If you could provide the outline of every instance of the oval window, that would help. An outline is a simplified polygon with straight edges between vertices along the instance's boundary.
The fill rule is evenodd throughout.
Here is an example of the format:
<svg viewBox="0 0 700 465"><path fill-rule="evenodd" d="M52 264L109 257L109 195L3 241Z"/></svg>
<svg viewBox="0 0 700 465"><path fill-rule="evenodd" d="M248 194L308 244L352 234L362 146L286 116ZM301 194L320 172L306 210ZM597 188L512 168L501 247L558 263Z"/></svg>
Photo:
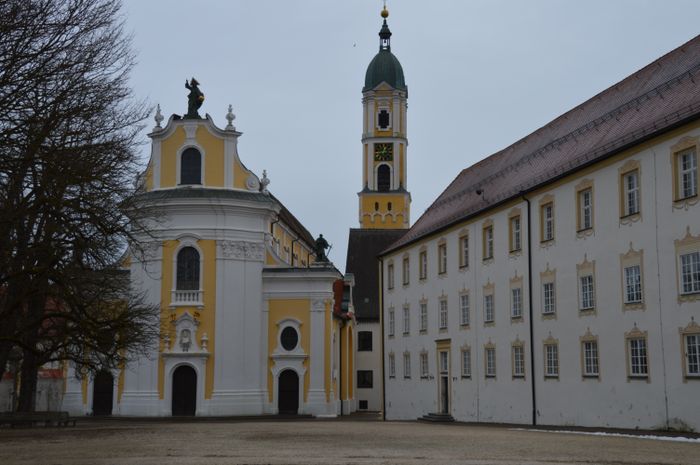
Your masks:
<svg viewBox="0 0 700 465"><path fill-rule="evenodd" d="M282 330L281 336L281 344L284 349L288 351L295 349L298 343L298 334L296 330L292 327L287 327Z"/></svg>

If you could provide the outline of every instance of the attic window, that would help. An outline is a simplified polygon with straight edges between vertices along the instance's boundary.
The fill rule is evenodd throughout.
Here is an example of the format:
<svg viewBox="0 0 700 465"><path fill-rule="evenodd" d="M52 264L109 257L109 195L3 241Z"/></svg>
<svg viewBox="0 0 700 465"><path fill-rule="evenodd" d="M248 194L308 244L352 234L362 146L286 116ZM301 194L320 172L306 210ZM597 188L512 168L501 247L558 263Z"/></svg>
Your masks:
<svg viewBox="0 0 700 465"><path fill-rule="evenodd" d="M390 124L390 116L389 112L385 109L383 109L379 111L378 116L378 125L381 129L385 129L389 128Z"/></svg>

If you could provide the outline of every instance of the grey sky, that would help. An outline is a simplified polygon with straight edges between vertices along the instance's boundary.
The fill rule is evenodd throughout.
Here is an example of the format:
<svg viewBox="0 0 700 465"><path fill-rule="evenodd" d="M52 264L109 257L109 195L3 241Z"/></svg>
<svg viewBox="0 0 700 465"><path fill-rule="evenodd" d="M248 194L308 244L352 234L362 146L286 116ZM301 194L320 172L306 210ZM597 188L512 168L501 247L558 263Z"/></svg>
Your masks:
<svg viewBox="0 0 700 465"><path fill-rule="evenodd" d="M133 31L139 63L131 77L136 95L160 104L165 115L186 113L185 79L195 76L207 98L199 113L210 113L218 126L224 127L228 103L233 104L236 128L244 133L238 144L242 161L258 175L267 168L272 190L315 236L321 233L334 245L329 258L344 271L348 228L358 226L358 192L361 186L361 93L366 67L378 49L381 0L317 0L217 1L125 0L127 27ZM392 31L392 51L402 63L409 91L408 138L408 189L412 195L412 224L462 169L512 143L695 36L700 12L698 0L474 1L389 0L389 24Z"/></svg>

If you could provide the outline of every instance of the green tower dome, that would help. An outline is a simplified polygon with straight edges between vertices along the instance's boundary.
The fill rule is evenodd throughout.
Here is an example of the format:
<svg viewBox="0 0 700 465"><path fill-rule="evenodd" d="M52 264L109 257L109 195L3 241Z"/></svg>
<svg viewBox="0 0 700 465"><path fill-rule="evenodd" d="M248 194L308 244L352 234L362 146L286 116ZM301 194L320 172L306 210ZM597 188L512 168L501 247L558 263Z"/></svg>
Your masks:
<svg viewBox="0 0 700 465"><path fill-rule="evenodd" d="M388 12L384 15L385 9L382 14L384 18L383 24L379 33L380 41L379 53L374 57L367 68L363 92L374 88L381 83L385 82L394 88L400 90L406 90L406 86L402 67L399 61L390 49L390 38L392 34L389 29L386 19Z"/></svg>

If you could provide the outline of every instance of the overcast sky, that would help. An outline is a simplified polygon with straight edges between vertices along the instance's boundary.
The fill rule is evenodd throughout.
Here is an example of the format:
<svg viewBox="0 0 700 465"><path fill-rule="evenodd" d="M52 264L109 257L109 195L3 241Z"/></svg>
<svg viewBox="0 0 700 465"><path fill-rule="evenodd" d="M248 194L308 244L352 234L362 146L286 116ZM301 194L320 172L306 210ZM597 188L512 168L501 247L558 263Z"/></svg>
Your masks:
<svg viewBox="0 0 700 465"><path fill-rule="evenodd" d="M322 232L333 246L329 257L342 272L345 264L348 228L359 227L357 192L361 190L361 91L367 66L378 50L382 0L311 0L221 1L125 0L124 9L139 61L131 80L137 96L160 104L165 116L187 112L185 79L195 76L207 98L199 113L210 113L218 127L224 127L228 103L233 104L236 128L244 133L239 140L239 156L258 176L267 168L271 190L315 236ZM458 0L389 0L389 22L392 33L392 51L403 65L408 91L408 190L412 193L411 224L415 221L462 169L511 144L698 34L699 0L474 1ZM150 150L144 146L144 159Z"/></svg>

